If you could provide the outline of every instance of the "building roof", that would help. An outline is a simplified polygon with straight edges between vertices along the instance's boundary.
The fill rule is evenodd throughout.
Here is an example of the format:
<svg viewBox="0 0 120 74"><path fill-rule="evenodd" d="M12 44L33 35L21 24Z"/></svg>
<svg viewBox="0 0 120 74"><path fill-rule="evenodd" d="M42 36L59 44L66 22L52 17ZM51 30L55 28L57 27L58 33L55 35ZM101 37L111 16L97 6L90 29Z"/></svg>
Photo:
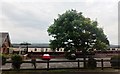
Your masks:
<svg viewBox="0 0 120 74"><path fill-rule="evenodd" d="M40 44L39 42L39 44L35 43L35 44L28 45L29 48L49 48L50 47L49 43L44 43ZM16 44L12 44L13 47L16 48L22 47L25 48L26 46L27 45ZM107 48L120 48L120 45L111 45Z"/></svg>
<svg viewBox="0 0 120 74"><path fill-rule="evenodd" d="M9 33L5 32L0 32L0 47L2 47L2 45L5 41L7 37L9 41L9 44L11 44L9 36Z"/></svg>
<svg viewBox="0 0 120 74"><path fill-rule="evenodd" d="M45 43L47 44L32 44L28 45L29 48L49 48L50 47L49 44ZM16 48L23 47L23 48L27 46L25 45L17 44L12 44L12 47Z"/></svg>
<svg viewBox="0 0 120 74"><path fill-rule="evenodd" d="M120 45L110 45L109 48L120 48Z"/></svg>

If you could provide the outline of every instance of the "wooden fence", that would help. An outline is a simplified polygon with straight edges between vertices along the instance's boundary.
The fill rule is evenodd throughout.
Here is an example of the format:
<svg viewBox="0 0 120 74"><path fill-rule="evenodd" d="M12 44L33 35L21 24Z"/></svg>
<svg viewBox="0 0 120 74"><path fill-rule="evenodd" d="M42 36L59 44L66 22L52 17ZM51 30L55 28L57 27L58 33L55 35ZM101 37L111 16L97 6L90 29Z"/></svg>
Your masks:
<svg viewBox="0 0 120 74"><path fill-rule="evenodd" d="M29 64L36 63L46 63L46 68L34 68L32 69L41 70L49 70L62 69L83 69L84 67L85 66L81 67L80 65L81 61L83 63L84 62L88 62L88 60L83 61L85 60L68 60L58 61L46 60L42 60L40 61L34 61L36 62L28 61L22 61L22 63L31 63ZM50 64L52 63L63 63L64 62L76 62L77 64L77 66L75 67L70 67L56 68L50 68ZM102 71L103 69L107 67L104 67L104 62L110 62L110 60L106 60L100 59L102 60L96 60L97 64L98 62L102 64L101 65L99 68L101 68ZM12 61L6 61L6 63L12 63ZM28 69L29 68L25 68L24 70ZM22 68L21 70L23 70ZM57 65L58 64L56 64L56 65ZM97 66L97 68L98 68L98 67Z"/></svg>

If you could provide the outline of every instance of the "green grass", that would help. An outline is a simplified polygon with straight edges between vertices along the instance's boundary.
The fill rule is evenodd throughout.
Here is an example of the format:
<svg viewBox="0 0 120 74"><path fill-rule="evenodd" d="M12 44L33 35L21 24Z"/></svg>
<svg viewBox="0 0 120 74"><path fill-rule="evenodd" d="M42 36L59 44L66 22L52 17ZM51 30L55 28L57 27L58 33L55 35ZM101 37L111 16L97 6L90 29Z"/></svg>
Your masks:
<svg viewBox="0 0 120 74"><path fill-rule="evenodd" d="M102 70L99 68L93 70L87 69L78 69L80 70L76 69L72 69L62 70L64 69L58 70L48 70L50 71L44 70L27 70L13 71L14 70L10 71L3 71L2 74L36 74L43 73L41 74L48 73L58 73L71 72L116 72L120 71L120 69L115 69L109 68Z"/></svg>

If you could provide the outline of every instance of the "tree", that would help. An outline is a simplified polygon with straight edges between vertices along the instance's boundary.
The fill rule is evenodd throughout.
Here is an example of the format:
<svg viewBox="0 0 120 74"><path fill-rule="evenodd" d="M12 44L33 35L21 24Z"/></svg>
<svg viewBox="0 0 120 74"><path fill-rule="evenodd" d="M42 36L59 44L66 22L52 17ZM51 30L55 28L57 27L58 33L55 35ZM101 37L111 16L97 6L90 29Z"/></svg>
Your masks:
<svg viewBox="0 0 120 74"><path fill-rule="evenodd" d="M92 49L100 49L98 50L106 49L106 48L109 44L109 42L106 36L103 31L103 29L98 27L98 25L97 21L93 21L89 18L84 17L82 14L82 12L77 12L77 11L72 9L67 11L61 15L59 14L57 19L54 19L54 23L47 29L49 30L47 30L50 36L54 37L54 39L52 40L50 40L50 45L53 50L59 49L60 48L64 48L65 51L68 52L66 51L75 52L76 50L78 51L82 51L85 57L86 57L86 52Z"/></svg>
<svg viewBox="0 0 120 74"><path fill-rule="evenodd" d="M15 54L11 57L12 63L12 65L13 69L18 70L19 70L22 63L22 57L20 55L16 54Z"/></svg>
<svg viewBox="0 0 120 74"><path fill-rule="evenodd" d="M1 60L0 61L1 65L5 65L6 63L6 59L7 59L5 55L4 54L0 54L0 58Z"/></svg>
<svg viewBox="0 0 120 74"><path fill-rule="evenodd" d="M28 52L28 46L32 44L25 42L19 44L22 45L26 46L25 54L29 53Z"/></svg>

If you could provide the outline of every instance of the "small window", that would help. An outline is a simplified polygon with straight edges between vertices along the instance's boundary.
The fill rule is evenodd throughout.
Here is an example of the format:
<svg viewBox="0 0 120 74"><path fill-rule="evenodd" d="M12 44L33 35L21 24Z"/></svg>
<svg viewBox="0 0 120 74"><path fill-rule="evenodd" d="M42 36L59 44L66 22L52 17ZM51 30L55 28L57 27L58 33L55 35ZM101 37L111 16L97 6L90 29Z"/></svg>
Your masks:
<svg viewBox="0 0 120 74"><path fill-rule="evenodd" d="M37 51L37 48L35 48L35 51Z"/></svg>
<svg viewBox="0 0 120 74"><path fill-rule="evenodd" d="M46 49L46 53L48 51L47 47Z"/></svg>
<svg viewBox="0 0 120 74"><path fill-rule="evenodd" d="M114 50L115 50L115 48L111 49Z"/></svg>

